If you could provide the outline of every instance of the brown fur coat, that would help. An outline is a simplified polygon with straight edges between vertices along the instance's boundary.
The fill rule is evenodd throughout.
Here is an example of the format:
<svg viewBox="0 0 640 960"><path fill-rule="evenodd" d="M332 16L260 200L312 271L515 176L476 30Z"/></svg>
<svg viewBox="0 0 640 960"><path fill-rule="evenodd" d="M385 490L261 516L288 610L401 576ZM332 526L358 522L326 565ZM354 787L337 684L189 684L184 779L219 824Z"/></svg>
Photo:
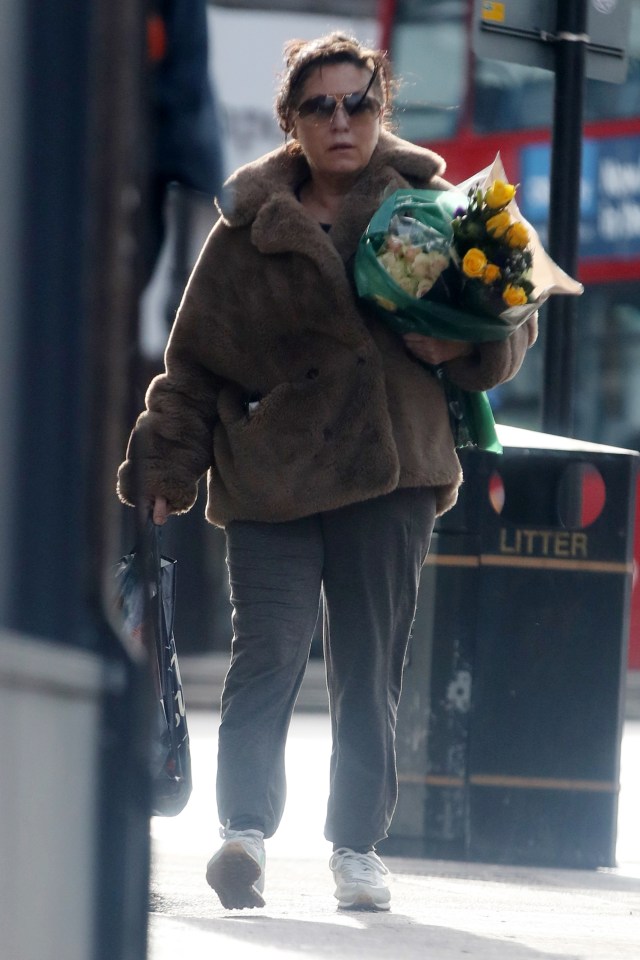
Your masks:
<svg viewBox="0 0 640 960"><path fill-rule="evenodd" d="M220 205L221 215L203 249L188 284L166 349L166 372L152 381L119 475L118 493L125 503L134 503L137 481L141 496L165 495L172 513L185 512L195 503L198 479L209 470L207 519L221 527L233 519L282 521L339 507L408 486L436 487L438 513L454 505L461 476L441 386L407 351L401 339L369 315L353 294L350 265L359 239L388 188L445 187L442 158L384 132L368 166L345 200L340 216L328 235L305 211L294 191L308 176L306 161L282 148L238 170L227 182ZM485 390L515 375L535 334L534 324L528 323L504 342L480 344L475 355L447 363L448 376L463 389ZM256 394L262 398L254 413L247 410L247 401Z"/></svg>

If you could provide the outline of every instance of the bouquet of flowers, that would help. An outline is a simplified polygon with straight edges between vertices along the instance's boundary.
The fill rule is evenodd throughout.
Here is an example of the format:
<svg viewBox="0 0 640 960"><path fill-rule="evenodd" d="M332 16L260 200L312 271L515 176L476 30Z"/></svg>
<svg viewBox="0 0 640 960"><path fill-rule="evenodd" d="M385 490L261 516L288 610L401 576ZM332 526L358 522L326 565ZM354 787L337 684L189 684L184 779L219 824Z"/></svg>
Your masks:
<svg viewBox="0 0 640 960"><path fill-rule="evenodd" d="M494 164L451 190L398 190L387 197L370 222L357 251L354 272L358 294L370 302L379 316L398 333L415 332L440 338L476 342L503 340L522 324L554 293L581 294L582 285L568 276L545 252L534 229L521 215L515 202L516 187L508 182L498 154ZM439 370L456 423L454 431L458 446L470 445L500 451L486 394L472 394L456 389Z"/></svg>
<svg viewBox="0 0 640 960"><path fill-rule="evenodd" d="M545 252L533 227L522 217L515 202L516 187L508 183L499 155L491 166L451 190L397 190L382 203L361 239L355 260L355 280L359 295L372 302L378 313L399 332L416 332L444 338L476 342L505 339L554 293L581 294L582 285L568 276Z"/></svg>

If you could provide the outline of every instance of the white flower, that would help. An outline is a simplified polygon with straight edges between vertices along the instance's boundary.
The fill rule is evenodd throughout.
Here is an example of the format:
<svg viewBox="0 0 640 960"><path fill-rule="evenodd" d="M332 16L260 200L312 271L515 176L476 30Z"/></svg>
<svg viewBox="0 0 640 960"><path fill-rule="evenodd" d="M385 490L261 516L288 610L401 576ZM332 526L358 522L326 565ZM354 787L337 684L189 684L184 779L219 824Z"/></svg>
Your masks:
<svg viewBox="0 0 640 960"><path fill-rule="evenodd" d="M421 253L417 255L412 265L412 273L417 277L423 279L430 279L434 282L447 265L448 260L444 255L437 251L432 251L428 253Z"/></svg>
<svg viewBox="0 0 640 960"><path fill-rule="evenodd" d="M379 261L390 276L397 282L407 277L407 271L405 262L389 250L378 257Z"/></svg>
<svg viewBox="0 0 640 960"><path fill-rule="evenodd" d="M416 296L417 286L418 282L416 278L408 276L397 278L396 281L401 288L407 293L412 296Z"/></svg>

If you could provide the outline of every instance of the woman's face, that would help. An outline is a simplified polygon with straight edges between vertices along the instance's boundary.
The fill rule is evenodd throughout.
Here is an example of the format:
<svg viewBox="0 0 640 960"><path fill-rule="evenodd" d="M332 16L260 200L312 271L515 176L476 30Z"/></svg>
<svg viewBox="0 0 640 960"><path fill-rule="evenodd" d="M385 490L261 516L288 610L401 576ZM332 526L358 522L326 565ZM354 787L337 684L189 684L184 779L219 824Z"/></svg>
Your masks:
<svg viewBox="0 0 640 960"><path fill-rule="evenodd" d="M327 95L335 98L358 92L363 93L371 79L371 71L349 63L339 63L316 68L307 77L300 95L291 133L298 141L308 161L312 175L355 177L367 166L379 140L381 109L375 87L368 91L365 101L350 116L344 105L338 104L334 111L332 101L315 100Z"/></svg>

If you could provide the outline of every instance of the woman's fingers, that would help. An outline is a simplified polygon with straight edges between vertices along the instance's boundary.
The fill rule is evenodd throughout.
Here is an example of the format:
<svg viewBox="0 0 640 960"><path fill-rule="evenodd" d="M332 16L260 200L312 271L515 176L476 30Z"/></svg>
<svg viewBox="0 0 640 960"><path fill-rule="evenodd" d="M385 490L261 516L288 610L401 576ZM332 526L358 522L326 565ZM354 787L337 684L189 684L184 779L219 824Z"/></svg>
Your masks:
<svg viewBox="0 0 640 960"><path fill-rule="evenodd" d="M166 521L168 517L168 507L166 497L158 496L154 498L153 507L153 523L157 525L163 525Z"/></svg>

